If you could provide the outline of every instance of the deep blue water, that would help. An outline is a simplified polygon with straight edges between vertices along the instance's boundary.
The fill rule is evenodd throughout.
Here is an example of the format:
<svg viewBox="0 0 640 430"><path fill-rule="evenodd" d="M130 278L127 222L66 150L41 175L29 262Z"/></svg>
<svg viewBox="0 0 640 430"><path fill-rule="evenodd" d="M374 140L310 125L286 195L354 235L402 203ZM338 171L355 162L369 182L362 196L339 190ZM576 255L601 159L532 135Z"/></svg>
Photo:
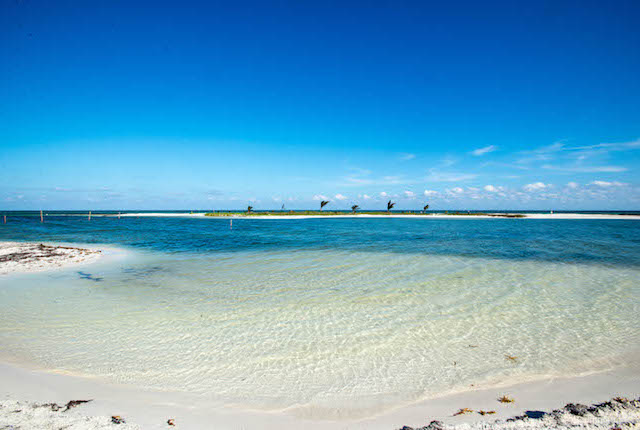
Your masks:
<svg viewBox="0 0 640 430"><path fill-rule="evenodd" d="M171 252L215 252L325 249L379 252L412 253L519 260L526 259L575 263L640 266L640 222L633 220L535 220L511 219L342 219L338 218L289 220L233 219L233 229L229 229L229 219L203 219L148 217L135 218L95 217L88 221L86 217L49 215L43 224L32 214L11 214L7 224L0 224L0 240L87 243L120 245L141 249Z"/></svg>

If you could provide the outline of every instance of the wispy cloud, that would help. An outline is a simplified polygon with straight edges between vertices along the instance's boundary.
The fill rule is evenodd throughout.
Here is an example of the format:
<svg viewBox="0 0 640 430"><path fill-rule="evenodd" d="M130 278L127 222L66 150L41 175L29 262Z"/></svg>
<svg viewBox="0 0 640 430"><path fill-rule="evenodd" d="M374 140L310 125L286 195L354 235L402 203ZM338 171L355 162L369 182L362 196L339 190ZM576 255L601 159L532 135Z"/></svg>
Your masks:
<svg viewBox="0 0 640 430"><path fill-rule="evenodd" d="M628 184L616 181L611 182L598 180L595 180L590 183L590 185L594 185L602 187L613 187L624 186Z"/></svg>
<svg viewBox="0 0 640 430"><path fill-rule="evenodd" d="M399 159L403 161L407 161L412 160L416 158L416 155L411 153L400 153L399 155Z"/></svg>
<svg viewBox="0 0 640 430"><path fill-rule="evenodd" d="M340 186L357 187L371 185L380 185L384 186L409 184L417 181L409 179L402 175L388 175L380 177L372 177L370 171L363 169L358 169L360 170L344 177L336 183Z"/></svg>
<svg viewBox="0 0 640 430"><path fill-rule="evenodd" d="M348 199L348 197L339 193L334 196L334 198L337 200L342 201Z"/></svg>
<svg viewBox="0 0 640 430"><path fill-rule="evenodd" d="M428 175L425 179L432 182L461 182L470 180L474 179L478 176L477 174L462 172L447 172L441 171L437 169L430 169Z"/></svg>
<svg viewBox="0 0 640 430"><path fill-rule="evenodd" d="M563 172L582 173L595 173L608 172L612 173L619 172L624 172L628 170L628 168L621 166L582 166L580 165L562 166L546 164L542 166L543 169L552 170Z"/></svg>
<svg viewBox="0 0 640 430"><path fill-rule="evenodd" d="M472 155L477 156L481 156L491 152L497 151L498 147L494 145L490 145L488 146L476 149L472 151L471 152Z"/></svg>

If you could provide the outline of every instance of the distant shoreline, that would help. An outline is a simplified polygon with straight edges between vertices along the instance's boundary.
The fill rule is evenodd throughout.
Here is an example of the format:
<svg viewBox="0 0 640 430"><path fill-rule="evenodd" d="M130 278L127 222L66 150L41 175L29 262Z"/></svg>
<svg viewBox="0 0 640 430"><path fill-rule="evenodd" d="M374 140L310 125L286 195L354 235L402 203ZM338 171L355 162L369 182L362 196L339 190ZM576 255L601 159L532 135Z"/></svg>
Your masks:
<svg viewBox="0 0 640 430"><path fill-rule="evenodd" d="M142 212L138 213L121 213L119 217L177 217L218 219L222 218L237 219L317 219L340 218L353 218L366 219L389 218L431 219L494 219L498 218L507 219L557 219L572 220L588 219L611 220L640 220L640 215L568 213L516 213L495 212L487 213L462 213L458 212L449 214L443 213L409 214L387 213L358 213L354 214L333 212L320 213L294 213L288 214L276 212L270 213L259 212L249 214L242 212L188 213L184 212ZM119 216L110 214L94 215L95 216Z"/></svg>

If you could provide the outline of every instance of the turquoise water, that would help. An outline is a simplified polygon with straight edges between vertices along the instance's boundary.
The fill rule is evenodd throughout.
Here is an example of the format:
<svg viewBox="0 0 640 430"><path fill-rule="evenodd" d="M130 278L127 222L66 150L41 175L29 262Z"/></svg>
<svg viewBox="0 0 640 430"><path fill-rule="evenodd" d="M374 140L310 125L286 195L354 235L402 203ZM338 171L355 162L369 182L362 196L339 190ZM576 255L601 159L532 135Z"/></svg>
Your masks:
<svg viewBox="0 0 640 430"><path fill-rule="evenodd" d="M0 240L13 240L100 244L126 250L124 254L78 269L0 278L0 355L46 367L162 390L196 392L216 403L271 410L287 409L306 417L358 417L445 393L552 376L569 376L621 366L637 358L640 346L640 223L631 220L405 219L234 220L233 231L225 219L147 218L92 218L49 216L43 225L34 217L13 217L7 225L0 225Z"/></svg>

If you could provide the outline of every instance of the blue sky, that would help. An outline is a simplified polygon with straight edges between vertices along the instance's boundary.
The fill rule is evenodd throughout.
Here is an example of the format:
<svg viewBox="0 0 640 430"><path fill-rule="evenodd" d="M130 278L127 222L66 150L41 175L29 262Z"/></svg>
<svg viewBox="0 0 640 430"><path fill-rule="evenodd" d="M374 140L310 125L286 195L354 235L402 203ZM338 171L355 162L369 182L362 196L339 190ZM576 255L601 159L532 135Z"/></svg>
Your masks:
<svg viewBox="0 0 640 430"><path fill-rule="evenodd" d="M333 208L381 208L390 197L400 209L420 208L427 202L435 209L640 209L640 3L636 1L438 2L207 2L56 1L0 0L0 169L0 209L212 209L254 207L259 209L315 207L325 197Z"/></svg>

